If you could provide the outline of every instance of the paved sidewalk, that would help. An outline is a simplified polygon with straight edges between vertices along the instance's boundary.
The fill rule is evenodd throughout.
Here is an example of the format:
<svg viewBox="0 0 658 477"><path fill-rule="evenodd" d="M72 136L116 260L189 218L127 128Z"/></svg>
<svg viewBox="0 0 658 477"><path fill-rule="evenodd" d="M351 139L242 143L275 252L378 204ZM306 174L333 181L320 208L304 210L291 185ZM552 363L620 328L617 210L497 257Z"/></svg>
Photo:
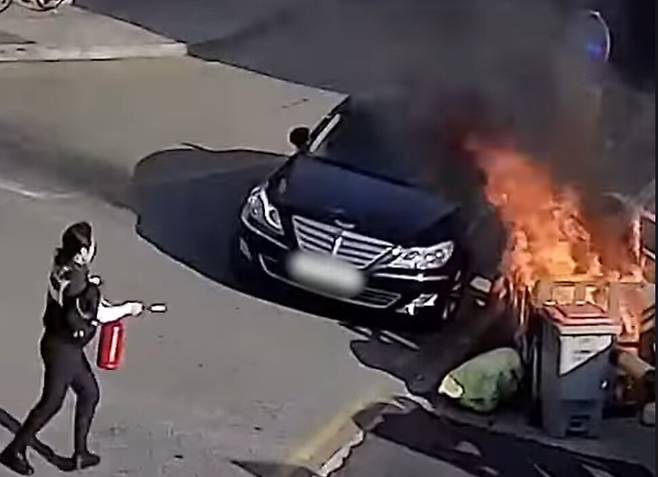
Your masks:
<svg viewBox="0 0 658 477"><path fill-rule="evenodd" d="M35 12L13 4L9 9L0 14L0 62L25 61L102 60L127 58L183 56L187 54L186 45L143 29L135 25L72 6L64 6L53 12Z"/></svg>

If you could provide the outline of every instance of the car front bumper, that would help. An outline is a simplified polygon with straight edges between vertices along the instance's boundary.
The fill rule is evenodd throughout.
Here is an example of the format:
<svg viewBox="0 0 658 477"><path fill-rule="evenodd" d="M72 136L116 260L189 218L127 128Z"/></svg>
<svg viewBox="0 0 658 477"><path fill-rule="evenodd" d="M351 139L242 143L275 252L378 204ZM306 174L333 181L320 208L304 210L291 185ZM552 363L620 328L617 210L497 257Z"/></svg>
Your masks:
<svg viewBox="0 0 658 477"><path fill-rule="evenodd" d="M284 237L273 237L242 218L239 243L240 252L247 261L268 277L311 293L360 307L411 316L431 314L439 316L444 319L448 318L458 304L462 291L461 271L457 260L452 260L439 274L427 275L417 272L399 272L388 269L373 272L366 270L366 286L360 294L349 298L310 288L294 280L287 271L289 255L298 251L296 245L287 243Z"/></svg>

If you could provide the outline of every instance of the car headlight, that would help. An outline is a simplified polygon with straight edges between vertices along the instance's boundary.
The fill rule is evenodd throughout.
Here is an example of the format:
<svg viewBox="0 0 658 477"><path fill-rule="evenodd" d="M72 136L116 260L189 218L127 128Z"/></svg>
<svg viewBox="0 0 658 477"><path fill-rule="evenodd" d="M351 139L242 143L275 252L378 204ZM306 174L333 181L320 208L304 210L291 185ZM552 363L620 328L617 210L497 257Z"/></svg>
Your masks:
<svg viewBox="0 0 658 477"><path fill-rule="evenodd" d="M397 251L397 256L386 266L394 268L400 268L422 270L435 269L443 267L450 259L454 251L454 241L447 241L430 247L417 247L406 249L401 249Z"/></svg>
<svg viewBox="0 0 658 477"><path fill-rule="evenodd" d="M279 212L270 202L264 187L260 186L252 191L247 200L246 205L246 211L249 217L267 229L280 234L284 233Z"/></svg>

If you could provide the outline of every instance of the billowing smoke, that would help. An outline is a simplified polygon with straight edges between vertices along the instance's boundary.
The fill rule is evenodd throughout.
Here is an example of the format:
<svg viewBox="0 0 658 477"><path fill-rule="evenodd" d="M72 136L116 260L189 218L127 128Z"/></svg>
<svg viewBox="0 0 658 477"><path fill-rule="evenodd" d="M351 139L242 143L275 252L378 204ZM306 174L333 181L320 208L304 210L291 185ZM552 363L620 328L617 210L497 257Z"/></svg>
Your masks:
<svg viewBox="0 0 658 477"><path fill-rule="evenodd" d="M596 3L621 5L654 2L650 0L481 0L439 1L435 0L346 0L327 2L296 2L261 28L235 38L196 46L195 52L205 58L212 58L304 84L339 91L354 96L385 97L398 94L404 96L400 113L380 133L388 139L399 134L398 147L406 151L405 157L422 157L429 169L439 167L437 158L443 158L444 146L438 138L440 123L456 110L461 117L470 106L477 113L479 122L512 128L517 138L541 160L551 161L564 180L578 182L581 188L608 189L611 177L622 178L629 189L638 188L633 184L653 172L652 141L642 139L653 127L653 108L646 107L645 119L630 118L641 104L650 103L621 87L600 102L590 86L595 82L582 49L573 48L578 39L575 12ZM617 131L614 148L595 127L598 110L604 110L606 125L625 125ZM629 177L621 158L640 153L649 159L632 166L638 177ZM613 48L613 56L633 53L637 48ZM409 113L417 135L408 135ZM619 15L615 8L606 8L614 18L616 27ZM421 145L425 153L417 156L414 148ZM449 170L434 173L434 177L445 177ZM592 26L581 18L584 32ZM625 42L615 33L615 46Z"/></svg>
<svg viewBox="0 0 658 477"><path fill-rule="evenodd" d="M446 43L436 45L436 60L423 71L410 69L399 76L405 110L401 116L411 127L397 129L411 153L406 156L421 157L425 173L441 194L448 195L466 205L469 220L474 218L482 199L483 175L463 147L466 136L474 133L498 140L511 140L531 157L548 165L558 183L571 186L578 191L588 211L599 213L604 192L614 190L636 194L654 175L654 114L653 99L633 90L617 78L615 73L603 65L599 67L585 55L584 35L591 26L587 16L574 8L547 1L532 2L500 1L493 7L482 3L482 8L472 8L477 2L468 2L470 8L460 11L459 22L444 39ZM487 236L493 240L495 234L490 229L476 237L480 249ZM499 242L480 254L489 259Z"/></svg>
<svg viewBox="0 0 658 477"><path fill-rule="evenodd" d="M655 109L652 95L636 91L619 79L614 71L606 66L597 67L585 54L584 35L591 33L592 23L584 12L549 1L531 2L496 2L496 8L470 9L460 28L452 57L446 53L446 45L437 45L437 65L424 75L415 75L411 88L415 128L419 132L418 143L422 144L425 163L435 177L438 188L457 185L457 195L476 191L481 178L460 155L464 134L476 132L510 137L536 160L548 162L557 180L575 186L587 204L595 205L604 192L614 190L634 194L655 175L654 152Z"/></svg>

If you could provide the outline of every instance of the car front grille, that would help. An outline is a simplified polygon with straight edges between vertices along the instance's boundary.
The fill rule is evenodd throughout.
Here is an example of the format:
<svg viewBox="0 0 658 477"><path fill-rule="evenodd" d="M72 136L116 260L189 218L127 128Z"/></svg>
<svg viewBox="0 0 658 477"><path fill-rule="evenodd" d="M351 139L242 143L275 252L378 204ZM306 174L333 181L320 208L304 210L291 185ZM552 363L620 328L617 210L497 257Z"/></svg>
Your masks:
<svg viewBox="0 0 658 477"><path fill-rule="evenodd" d="M374 289L370 288L366 288L361 294L352 299L354 303L376 308L388 308L397 302L402 297L399 294L383 290Z"/></svg>
<svg viewBox="0 0 658 477"><path fill-rule="evenodd" d="M358 234L337 226L326 224L298 216L293 216L292 220L297 241L300 249L309 252L330 255L347 262L360 269L367 268L393 248L391 243Z"/></svg>

